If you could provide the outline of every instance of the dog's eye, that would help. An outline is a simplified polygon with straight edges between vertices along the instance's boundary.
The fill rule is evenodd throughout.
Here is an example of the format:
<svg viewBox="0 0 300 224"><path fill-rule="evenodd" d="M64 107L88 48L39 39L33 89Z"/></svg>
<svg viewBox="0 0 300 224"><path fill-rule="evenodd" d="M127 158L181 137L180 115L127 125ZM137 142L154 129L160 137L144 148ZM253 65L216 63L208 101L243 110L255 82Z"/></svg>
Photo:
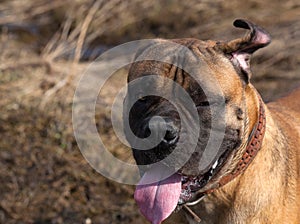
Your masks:
<svg viewBox="0 0 300 224"><path fill-rule="evenodd" d="M200 107L206 107L210 106L210 105L209 101L204 101L199 103L195 106Z"/></svg>
<svg viewBox="0 0 300 224"><path fill-rule="evenodd" d="M140 97L139 100L141 101L145 101L146 99L146 97Z"/></svg>

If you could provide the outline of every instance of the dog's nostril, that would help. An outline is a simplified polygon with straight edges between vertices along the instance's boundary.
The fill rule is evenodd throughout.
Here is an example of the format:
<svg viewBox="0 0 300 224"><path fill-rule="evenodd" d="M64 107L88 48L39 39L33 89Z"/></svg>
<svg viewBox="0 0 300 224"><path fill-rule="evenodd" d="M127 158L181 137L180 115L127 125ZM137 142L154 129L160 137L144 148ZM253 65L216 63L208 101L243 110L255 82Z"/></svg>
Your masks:
<svg viewBox="0 0 300 224"><path fill-rule="evenodd" d="M164 142L168 144L171 145L176 143L179 137L179 131L176 125L172 122L168 122L167 125L165 135L163 139L163 143Z"/></svg>
<svg viewBox="0 0 300 224"><path fill-rule="evenodd" d="M158 141L157 140L161 141L166 144L170 145L174 145L177 141L179 136L179 129L173 121L166 118L162 119L160 119L152 120L146 127L144 131L144 135L150 134L156 136L156 137L154 141ZM161 134L163 134L164 133L163 137Z"/></svg>
<svg viewBox="0 0 300 224"><path fill-rule="evenodd" d="M170 143L176 141L177 137L178 139L178 134L176 130L174 129L167 129L165 134L164 139L165 142Z"/></svg>

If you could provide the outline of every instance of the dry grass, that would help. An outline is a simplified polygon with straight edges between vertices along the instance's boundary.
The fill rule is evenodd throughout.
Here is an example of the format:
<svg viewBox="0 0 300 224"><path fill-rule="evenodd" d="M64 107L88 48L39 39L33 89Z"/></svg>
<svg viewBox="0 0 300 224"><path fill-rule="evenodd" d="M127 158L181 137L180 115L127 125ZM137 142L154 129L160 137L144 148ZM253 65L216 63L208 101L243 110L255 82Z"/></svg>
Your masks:
<svg viewBox="0 0 300 224"><path fill-rule="evenodd" d="M66 14L66 18L61 22L62 29L57 31L57 32L48 43L43 51L43 54L46 59L51 61L57 58L60 58L66 55L73 56L75 61L80 61L83 45L87 46L102 35L109 32L113 29L117 29L132 23L141 18L134 14L133 11L132 6L146 10L150 4L137 0L132 4L128 4L128 2L119 0L103 1L99 0L90 5L90 1L81 1L80 5L74 5L70 3L68 5L72 7Z"/></svg>
<svg viewBox="0 0 300 224"><path fill-rule="evenodd" d="M136 14L136 9L143 10L147 10L151 4L140 0L135 0L134 4L130 4L126 1L116 0L98 0L93 2L86 0L81 0L76 2L72 1L50 1L42 0L38 2L29 1L24 4L24 2L19 4L17 1L6 1L2 7L4 14L0 20L0 24L8 24L12 23L19 24L23 24L25 20L31 23L40 24L39 18L45 14L52 13L55 15L61 10L66 10L66 12L57 22L55 16L49 18L51 23L51 18L60 28L54 34L43 48L41 53L42 63L46 63L51 66L57 59L66 58L73 60L73 64L70 70L63 79L58 82L50 89L46 91L45 96L41 104L41 108L45 107L45 104L52 98L50 97L66 85L68 85L76 71L76 64L80 61L84 47L90 46L93 41L105 33L112 29L118 29L118 27L124 27L134 22L138 19L142 19L141 14ZM20 14L20 18L15 16L16 13Z"/></svg>

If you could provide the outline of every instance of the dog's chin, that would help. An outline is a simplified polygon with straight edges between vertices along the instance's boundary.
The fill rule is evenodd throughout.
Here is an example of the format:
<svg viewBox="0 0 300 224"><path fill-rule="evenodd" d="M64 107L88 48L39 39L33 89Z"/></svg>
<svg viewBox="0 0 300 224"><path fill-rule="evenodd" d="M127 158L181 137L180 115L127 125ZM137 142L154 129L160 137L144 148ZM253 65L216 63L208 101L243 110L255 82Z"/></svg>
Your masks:
<svg viewBox="0 0 300 224"><path fill-rule="evenodd" d="M180 170L178 172L181 176L181 181L182 185L181 194L178 203L178 205L180 205L188 203L192 203L198 200L201 196L206 185L212 181L217 174L219 175L222 169L221 169L225 164L227 161L227 159L232 152L231 150L227 150L219 157L213 162L208 171L203 174L197 176L185 175L185 173Z"/></svg>

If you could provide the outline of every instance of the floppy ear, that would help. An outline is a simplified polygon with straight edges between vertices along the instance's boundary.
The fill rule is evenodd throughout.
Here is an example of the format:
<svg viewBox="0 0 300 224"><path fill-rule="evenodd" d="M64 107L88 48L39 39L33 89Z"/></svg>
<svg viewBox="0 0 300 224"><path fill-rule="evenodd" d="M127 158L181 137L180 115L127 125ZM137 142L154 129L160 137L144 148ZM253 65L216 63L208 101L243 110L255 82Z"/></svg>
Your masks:
<svg viewBox="0 0 300 224"><path fill-rule="evenodd" d="M271 42L271 38L269 34L262 28L254 24L249 21L241 19L238 19L234 21L233 25L236 27L251 30L244 37L230 41L226 43L222 43L220 47L223 52L227 54L238 72L243 80L248 84L251 77L250 62L250 57L257 49L267 46Z"/></svg>

